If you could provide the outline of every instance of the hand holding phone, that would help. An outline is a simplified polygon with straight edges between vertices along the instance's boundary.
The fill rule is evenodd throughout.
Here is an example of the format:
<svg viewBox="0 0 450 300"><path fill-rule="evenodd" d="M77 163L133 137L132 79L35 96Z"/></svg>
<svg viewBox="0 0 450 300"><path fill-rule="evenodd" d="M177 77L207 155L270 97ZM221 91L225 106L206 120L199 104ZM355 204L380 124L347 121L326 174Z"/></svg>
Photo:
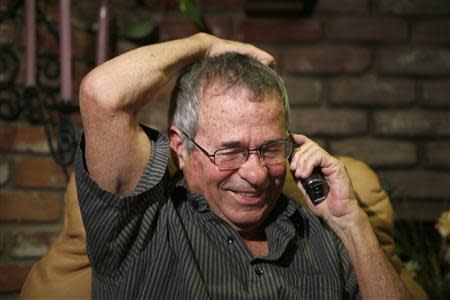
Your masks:
<svg viewBox="0 0 450 300"><path fill-rule="evenodd" d="M324 201L328 195L329 190L329 186L322 173L320 167L316 167L308 178L299 180L310 199L313 204L317 205ZM300 146L298 144L294 143L295 148Z"/></svg>

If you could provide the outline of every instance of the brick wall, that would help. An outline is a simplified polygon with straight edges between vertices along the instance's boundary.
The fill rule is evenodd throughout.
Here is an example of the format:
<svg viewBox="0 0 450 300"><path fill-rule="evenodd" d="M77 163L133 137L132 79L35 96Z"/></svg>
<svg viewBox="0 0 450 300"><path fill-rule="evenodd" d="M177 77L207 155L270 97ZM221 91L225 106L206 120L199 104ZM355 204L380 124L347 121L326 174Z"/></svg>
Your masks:
<svg viewBox="0 0 450 300"><path fill-rule="evenodd" d="M313 16L307 19L291 18L264 18L248 17L244 10L246 0L196 0L212 32L219 36L253 43L273 53L278 61L278 70L285 76L291 100L293 115L291 129L313 136L332 153L351 156L364 160L376 170L387 190L391 193L397 218L411 217L423 220L434 220L442 210L449 208L450 178L450 2L446 0L319 0ZM59 167L51 160L42 128L20 120L14 123L0 122L0 298L15 298L32 263L44 253L57 234L62 222L63 192L70 170ZM174 0L155 0L137 1L111 0L111 6L119 28L133 20L150 17L158 30L151 41L162 41L187 36L197 31L191 21L179 12ZM77 88L84 75L92 68L95 57L95 34L94 29L99 1L81 0L72 5L72 17L74 68L74 103L76 103ZM0 23L0 44L14 44L18 52L23 50L22 14L18 13L17 20ZM167 91L162 91L152 110L145 109L142 120L163 130L166 122L165 118ZM41 25L38 31L38 46L40 51L58 54L57 44ZM58 23L58 0L44 0L39 5L51 22ZM139 45L135 42L119 38L113 47L117 54ZM23 85L23 64L16 85ZM5 1L0 1L0 9L5 6Z"/></svg>

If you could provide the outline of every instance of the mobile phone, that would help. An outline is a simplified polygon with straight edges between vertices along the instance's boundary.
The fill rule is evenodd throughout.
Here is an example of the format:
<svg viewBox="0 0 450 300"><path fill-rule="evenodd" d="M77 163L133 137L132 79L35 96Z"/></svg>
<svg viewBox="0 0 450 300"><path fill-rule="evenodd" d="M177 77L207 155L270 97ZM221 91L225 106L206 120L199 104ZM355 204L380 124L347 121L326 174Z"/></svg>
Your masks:
<svg viewBox="0 0 450 300"><path fill-rule="evenodd" d="M329 187L320 169L321 168L316 167L308 178L304 179L299 179L303 187L314 205L317 205L325 200L327 196L329 191Z"/></svg>

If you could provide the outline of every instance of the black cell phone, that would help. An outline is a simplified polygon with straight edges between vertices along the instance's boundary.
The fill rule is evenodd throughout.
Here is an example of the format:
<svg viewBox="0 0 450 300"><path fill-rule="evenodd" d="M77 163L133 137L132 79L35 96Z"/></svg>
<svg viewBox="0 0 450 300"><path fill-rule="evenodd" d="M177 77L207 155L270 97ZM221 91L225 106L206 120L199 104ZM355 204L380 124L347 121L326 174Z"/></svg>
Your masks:
<svg viewBox="0 0 450 300"><path fill-rule="evenodd" d="M304 179L299 179L303 187L314 205L317 205L326 199L329 191L329 187L320 169L321 168L315 168L312 173L308 178Z"/></svg>

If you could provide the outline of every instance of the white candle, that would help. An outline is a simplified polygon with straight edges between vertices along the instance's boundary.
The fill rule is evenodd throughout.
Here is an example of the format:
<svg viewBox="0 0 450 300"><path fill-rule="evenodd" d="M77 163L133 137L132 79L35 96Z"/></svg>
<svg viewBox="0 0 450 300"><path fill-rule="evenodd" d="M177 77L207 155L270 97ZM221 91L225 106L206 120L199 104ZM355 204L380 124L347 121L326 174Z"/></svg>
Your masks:
<svg viewBox="0 0 450 300"><path fill-rule="evenodd" d="M61 78L61 97L64 102L68 102L71 100L72 96L71 55L71 42L70 19L70 0L60 0L60 64L61 68L60 72Z"/></svg>
<svg viewBox="0 0 450 300"><path fill-rule="evenodd" d="M109 12L108 1L103 0L99 12L98 27L97 42L97 46L96 61L97 65L98 65L106 61L108 57L109 33Z"/></svg>
<svg viewBox="0 0 450 300"><path fill-rule="evenodd" d="M35 0L26 0L26 58L25 81L25 86L35 86L36 82L36 35Z"/></svg>

